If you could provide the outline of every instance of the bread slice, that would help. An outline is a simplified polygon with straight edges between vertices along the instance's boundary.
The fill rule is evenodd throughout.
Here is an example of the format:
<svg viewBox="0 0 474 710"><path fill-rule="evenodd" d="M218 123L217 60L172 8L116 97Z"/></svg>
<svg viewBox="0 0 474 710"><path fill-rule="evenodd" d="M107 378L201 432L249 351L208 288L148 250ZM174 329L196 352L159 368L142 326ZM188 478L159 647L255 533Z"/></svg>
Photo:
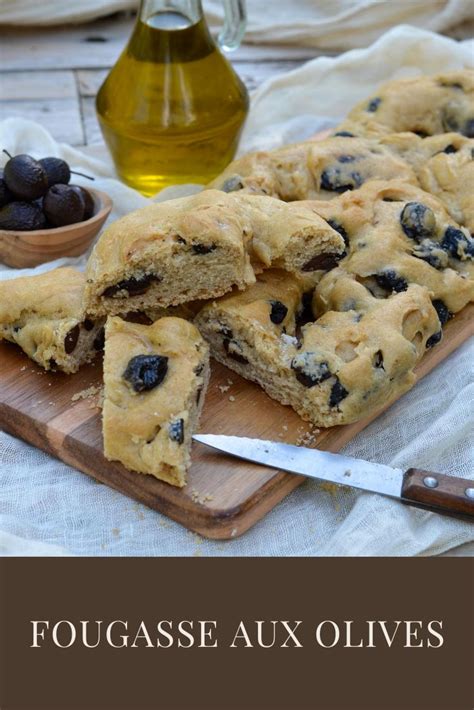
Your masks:
<svg viewBox="0 0 474 710"><path fill-rule="evenodd" d="M440 323L427 291L418 285L410 285L406 292L395 294L385 299L377 299L351 276L341 275L347 281L346 296L351 295L353 305L351 309L341 312L330 310L313 323L314 315L306 315L310 322L304 323L303 287L297 276L281 272L267 271L259 277L259 281L245 292L226 296L203 308L197 317L196 324L210 345L213 357L242 376L259 384L273 398L286 405L291 405L302 418L323 427L356 421L409 389L416 380L412 370L430 343L430 338L441 331Z"/></svg>
<svg viewBox="0 0 474 710"><path fill-rule="evenodd" d="M229 195L219 191L205 191L197 195L148 206L128 215L111 225L100 238L90 258L86 273L85 305L89 314L98 315L166 308L195 300L214 298L236 287L242 289L256 280L253 265L257 271L276 263L293 270L304 267L309 260L322 254L341 255L344 249L343 239L319 215L304 207L287 205L271 198Z"/></svg>
<svg viewBox="0 0 474 710"><path fill-rule="evenodd" d="M165 317L148 326L126 322L118 317L109 317L106 324L105 336L103 430L105 455L107 459L120 462L128 469L153 476L181 488L186 482L186 474L191 462L192 435L197 426L203 404L209 376L209 348L193 324L181 318Z"/></svg>
<svg viewBox="0 0 474 710"><path fill-rule="evenodd" d="M61 370L67 373L75 373L83 363L91 361L103 346L103 317L94 319L85 315L83 307L83 294L85 279L83 273L68 267L51 270L40 275L21 277L0 282L0 339L8 340L20 346L29 357L47 370Z"/></svg>

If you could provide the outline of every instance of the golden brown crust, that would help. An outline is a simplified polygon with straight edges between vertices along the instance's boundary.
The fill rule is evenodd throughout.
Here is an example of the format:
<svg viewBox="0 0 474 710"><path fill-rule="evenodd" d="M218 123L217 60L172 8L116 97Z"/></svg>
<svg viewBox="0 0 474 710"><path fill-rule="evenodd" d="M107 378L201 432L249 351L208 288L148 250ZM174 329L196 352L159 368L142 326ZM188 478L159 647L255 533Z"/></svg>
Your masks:
<svg viewBox="0 0 474 710"><path fill-rule="evenodd" d="M377 93L359 103L349 112L347 120L342 123L338 130L347 130L359 136L368 136L407 131L424 135L433 135L455 131L470 137L474 137L474 71L468 69L439 75L418 77L391 81L381 86Z"/></svg>
<svg viewBox="0 0 474 710"><path fill-rule="evenodd" d="M36 313L42 317L60 318L79 318L82 312L82 303L84 284L84 274L71 267L63 267L41 274L0 281L0 320L1 324L12 323L20 320L25 312L31 315Z"/></svg>
<svg viewBox="0 0 474 710"><path fill-rule="evenodd" d="M245 193L267 195L287 201L314 199L331 199L344 190L344 185L348 189L355 189L370 179L383 179L402 178L407 181L416 183L416 177L410 166L376 139L350 138L334 136L323 140L303 142L266 152L259 152L246 155L230 164L223 173L209 185L209 189L215 188L237 194Z"/></svg>

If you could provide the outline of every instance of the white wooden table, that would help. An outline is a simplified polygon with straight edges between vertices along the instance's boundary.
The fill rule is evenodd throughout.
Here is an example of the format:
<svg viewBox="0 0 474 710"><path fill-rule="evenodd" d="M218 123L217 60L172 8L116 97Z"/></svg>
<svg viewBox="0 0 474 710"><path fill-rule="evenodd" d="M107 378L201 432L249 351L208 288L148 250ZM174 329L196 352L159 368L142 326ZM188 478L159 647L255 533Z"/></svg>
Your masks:
<svg viewBox="0 0 474 710"><path fill-rule="evenodd" d="M61 27L21 29L13 28L0 28L0 120L12 116L29 118L43 124L56 139L75 146L104 145L95 114L94 97L103 79L118 57L130 35L134 20L132 13L119 13L108 18L83 25ZM323 53L310 48L244 45L229 57L250 91L269 77L296 68L306 61ZM474 23L461 25L448 33L455 38L464 38L472 35Z"/></svg>

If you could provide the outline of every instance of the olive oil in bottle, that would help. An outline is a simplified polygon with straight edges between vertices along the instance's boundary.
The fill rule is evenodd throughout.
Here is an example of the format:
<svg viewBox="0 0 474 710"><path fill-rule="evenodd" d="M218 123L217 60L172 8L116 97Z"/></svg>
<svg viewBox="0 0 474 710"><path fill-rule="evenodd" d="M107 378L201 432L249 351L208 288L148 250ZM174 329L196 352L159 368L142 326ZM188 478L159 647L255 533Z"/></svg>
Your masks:
<svg viewBox="0 0 474 710"><path fill-rule="evenodd" d="M248 97L245 87L210 35L199 0L175 1L165 2L142 2L139 15L130 41L100 89L97 98L97 110L101 128L115 163L118 174L123 181L146 195L153 195L165 186L181 183L206 183L223 170L233 157L248 108Z"/></svg>

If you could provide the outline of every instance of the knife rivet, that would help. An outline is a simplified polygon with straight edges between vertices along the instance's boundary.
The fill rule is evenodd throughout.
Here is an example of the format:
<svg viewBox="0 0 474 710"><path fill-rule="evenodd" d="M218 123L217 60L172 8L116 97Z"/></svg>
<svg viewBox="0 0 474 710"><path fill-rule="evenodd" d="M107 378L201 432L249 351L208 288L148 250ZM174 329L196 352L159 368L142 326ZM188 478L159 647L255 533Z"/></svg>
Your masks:
<svg viewBox="0 0 474 710"><path fill-rule="evenodd" d="M436 478L431 476L426 476L423 480L424 485L429 488L434 488L438 487L439 483L437 479Z"/></svg>
<svg viewBox="0 0 474 710"><path fill-rule="evenodd" d="M474 488L470 487L470 488L465 489L465 495L469 498L474 499Z"/></svg>

